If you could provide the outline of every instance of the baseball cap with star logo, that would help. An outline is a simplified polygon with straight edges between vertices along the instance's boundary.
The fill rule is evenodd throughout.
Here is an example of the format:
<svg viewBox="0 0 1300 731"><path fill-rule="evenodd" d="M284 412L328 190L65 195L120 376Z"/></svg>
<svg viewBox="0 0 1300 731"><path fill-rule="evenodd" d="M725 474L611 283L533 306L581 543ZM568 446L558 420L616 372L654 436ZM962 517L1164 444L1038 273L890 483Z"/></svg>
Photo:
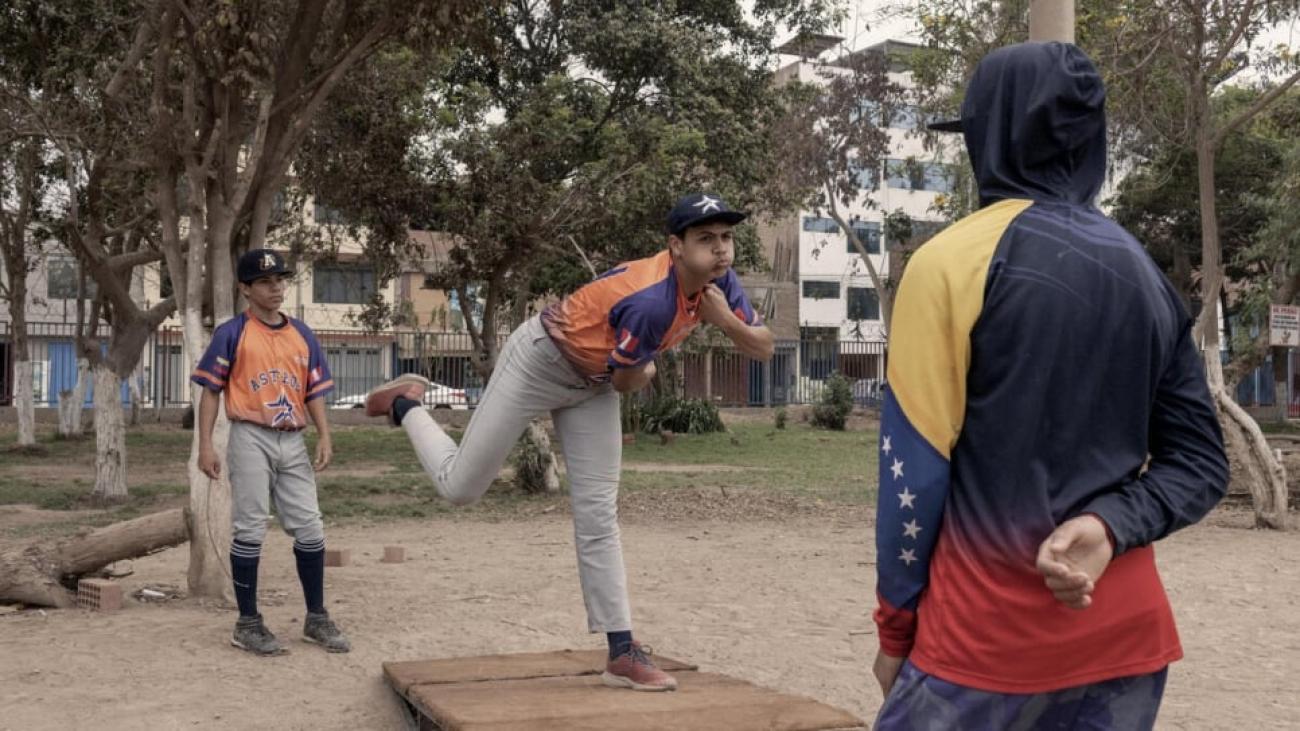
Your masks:
<svg viewBox="0 0 1300 731"><path fill-rule="evenodd" d="M674 206L667 219L667 229L670 234L680 236L688 227L716 221L734 225L746 219L748 214L732 209L720 196L704 193L695 193L680 198Z"/></svg>
<svg viewBox="0 0 1300 731"><path fill-rule="evenodd" d="M288 267L283 257L277 252L267 249L253 249L240 256L237 267L237 278L241 283L250 284L256 280L270 275L281 274L293 275L293 270Z"/></svg>

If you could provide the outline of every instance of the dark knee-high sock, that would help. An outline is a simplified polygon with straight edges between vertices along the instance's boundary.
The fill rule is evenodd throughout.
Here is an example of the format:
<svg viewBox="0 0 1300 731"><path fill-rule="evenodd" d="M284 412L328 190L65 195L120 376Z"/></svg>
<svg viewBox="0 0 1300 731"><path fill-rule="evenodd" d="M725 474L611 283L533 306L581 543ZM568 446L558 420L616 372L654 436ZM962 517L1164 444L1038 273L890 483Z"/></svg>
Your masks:
<svg viewBox="0 0 1300 731"><path fill-rule="evenodd" d="M258 569L260 557L261 544L244 542L237 539L232 541L230 556L230 561L233 585L241 618L254 617L258 615L256 598Z"/></svg>
<svg viewBox="0 0 1300 731"><path fill-rule="evenodd" d="M394 421L397 425L401 425L404 417L410 410L420 407L420 402L409 398L399 396L394 401L391 408Z"/></svg>
<svg viewBox="0 0 1300 731"><path fill-rule="evenodd" d="M609 656L611 660L626 652L632 642L633 638L632 631L624 631L608 632L607 637L609 649Z"/></svg>
<svg viewBox="0 0 1300 731"><path fill-rule="evenodd" d="M324 541L322 539L314 543L306 544L295 542L294 549L298 573L303 590L307 611L316 614L325 613L323 592L324 574Z"/></svg>

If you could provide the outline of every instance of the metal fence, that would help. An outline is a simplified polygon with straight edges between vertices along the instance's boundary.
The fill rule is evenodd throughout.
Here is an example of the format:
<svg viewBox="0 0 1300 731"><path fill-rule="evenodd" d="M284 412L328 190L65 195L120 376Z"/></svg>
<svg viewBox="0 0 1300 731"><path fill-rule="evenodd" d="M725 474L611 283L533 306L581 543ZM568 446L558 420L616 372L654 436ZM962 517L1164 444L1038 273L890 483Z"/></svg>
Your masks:
<svg viewBox="0 0 1300 731"><path fill-rule="evenodd" d="M774 358L760 363L728 349L716 349L705 352L678 352L684 394L730 407L806 404L817 401L830 374L841 373L852 381L855 400L864 405L877 402L885 373L885 344L854 341L808 340L777 342ZM420 373L435 383L431 405L452 408L472 408L482 396L483 383L472 365L473 347L468 333L400 331L371 334L354 331L316 330L316 334L325 353L336 385L327 402L334 408L360 408L366 391L402 373ZM148 340L136 376L142 407L183 407L189 403L188 370L184 364L182 333L177 329L161 329ZM77 374L74 324L30 324L27 337L37 406L56 406L61 392L75 387ZM0 322L0 405L10 405L14 391L12 335L9 324ZM124 383L123 399L128 402L131 392ZM86 400L88 406L93 394L88 386Z"/></svg>

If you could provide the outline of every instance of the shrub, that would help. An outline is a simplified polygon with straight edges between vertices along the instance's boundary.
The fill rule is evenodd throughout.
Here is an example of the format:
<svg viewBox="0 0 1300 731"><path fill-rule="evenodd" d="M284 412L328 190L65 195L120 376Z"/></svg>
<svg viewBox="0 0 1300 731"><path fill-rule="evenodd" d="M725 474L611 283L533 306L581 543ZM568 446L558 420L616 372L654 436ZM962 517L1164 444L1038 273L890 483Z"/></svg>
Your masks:
<svg viewBox="0 0 1300 731"><path fill-rule="evenodd" d="M826 386L821 395L819 402L814 406L812 423L815 427L841 431L845 429L846 420L853 407L853 395L850 380L837 373L826 380Z"/></svg>

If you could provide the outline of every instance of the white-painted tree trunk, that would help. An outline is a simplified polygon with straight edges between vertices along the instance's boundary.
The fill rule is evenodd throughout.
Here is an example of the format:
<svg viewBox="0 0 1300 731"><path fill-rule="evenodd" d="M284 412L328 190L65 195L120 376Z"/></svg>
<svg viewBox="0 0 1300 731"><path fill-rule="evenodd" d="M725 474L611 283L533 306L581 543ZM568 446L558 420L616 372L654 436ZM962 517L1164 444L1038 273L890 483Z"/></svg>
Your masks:
<svg viewBox="0 0 1300 731"><path fill-rule="evenodd" d="M33 366L30 360L24 359L14 363L14 375L16 387L15 399L18 427L18 446L27 447L36 445L35 432L34 392L33 379Z"/></svg>
<svg viewBox="0 0 1300 731"><path fill-rule="evenodd" d="M124 416L120 393L121 380L106 363L100 363L95 367L94 406L94 417L96 441L96 479L93 495L102 501L120 501L127 497L128 491L126 478L127 460Z"/></svg>
<svg viewBox="0 0 1300 731"><path fill-rule="evenodd" d="M142 396L141 384L143 364L141 363L129 379L129 396L130 400L129 423L130 426L138 426L140 421Z"/></svg>
<svg viewBox="0 0 1300 731"><path fill-rule="evenodd" d="M59 434L65 438L79 438L84 435L83 416L86 387L90 377L90 368L88 360L84 358L78 358L77 379L73 389L59 392L59 417L60 421Z"/></svg>
<svg viewBox="0 0 1300 731"><path fill-rule="evenodd" d="M229 603L234 601L233 588L227 570L231 532L231 490L228 480L229 470L225 460L230 427L222 403L211 439L221 465L220 478L212 481L197 468L197 459L199 447L198 407L201 395L200 387L191 385L191 401L195 409L195 424L188 467L190 482L190 546L187 585L191 595L218 599ZM199 307L202 299L194 298L192 307L187 307L184 316L184 358L189 367L187 373L192 371L207 344L207 337L203 327Z"/></svg>

